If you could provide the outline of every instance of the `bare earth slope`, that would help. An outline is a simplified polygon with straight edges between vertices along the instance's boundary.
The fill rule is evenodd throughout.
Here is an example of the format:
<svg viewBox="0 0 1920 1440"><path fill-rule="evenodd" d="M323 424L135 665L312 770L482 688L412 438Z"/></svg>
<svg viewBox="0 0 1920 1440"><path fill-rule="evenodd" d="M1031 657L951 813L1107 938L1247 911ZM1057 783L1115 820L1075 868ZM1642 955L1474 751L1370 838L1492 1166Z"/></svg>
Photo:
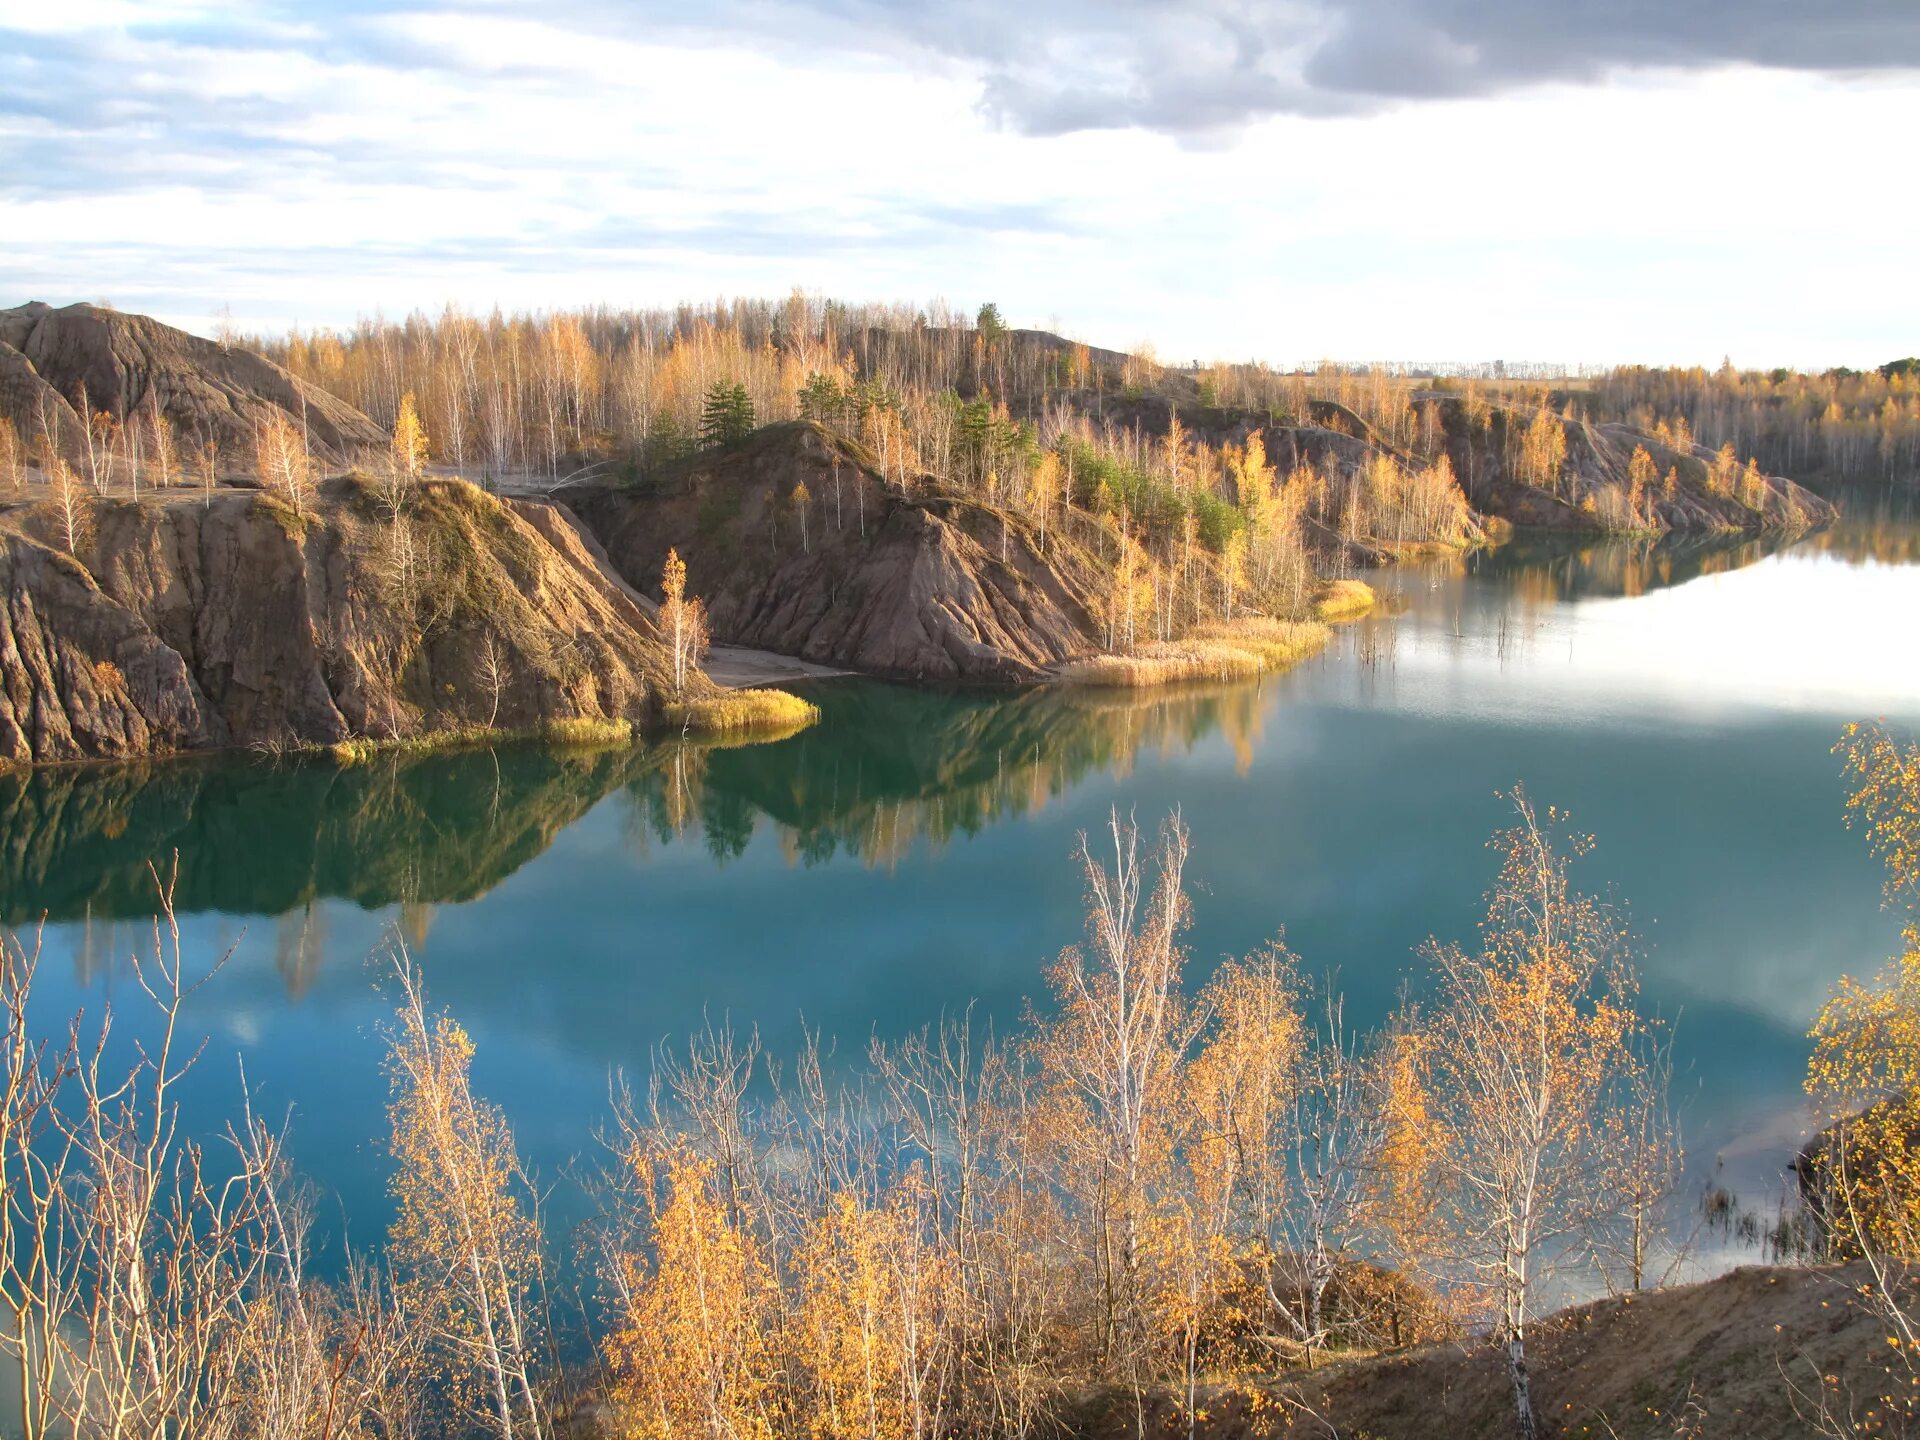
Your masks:
<svg viewBox="0 0 1920 1440"><path fill-rule="evenodd" d="M120 418L158 408L187 446L212 441L224 451L244 450L269 415L279 414L305 426L311 445L320 453L342 461L363 450L384 448L388 438L374 423L345 401L300 381L279 366L250 351L204 339L145 317L78 303L58 309L34 303L0 311L0 412L24 435L39 435L49 414L56 419L66 446L77 442L87 412L108 412Z"/></svg>
<svg viewBox="0 0 1920 1440"><path fill-rule="evenodd" d="M263 493L223 492L206 499L100 503L78 560L59 549L60 530L45 508L17 507L0 515L0 760L18 762L127 757L229 746L339 743L353 738L398 739L466 726L531 727L569 720L638 720L653 712L666 664L650 620L598 562L564 512L541 503L496 499L461 481L426 484L397 522L384 515L360 481L332 481L304 517Z"/></svg>
<svg viewBox="0 0 1920 1440"><path fill-rule="evenodd" d="M1751 1266L1703 1283L1596 1302L1562 1312L1537 1325L1528 1352L1543 1437L1625 1440L1801 1440L1815 1432L1809 1420L1825 1375L1834 1377L1827 1390L1865 1399L1886 1392L1888 1348L1884 1327L1855 1302L1863 1271ZM1201 1401L1209 1417L1195 1428L1196 1440L1237 1440L1258 1435L1367 1437L1371 1440L1502 1440L1515 1432L1504 1352L1489 1345L1448 1345L1340 1362L1270 1387L1215 1392ZM1130 1406L1116 1405L1112 1416L1090 1415L1068 1429L1090 1439L1136 1434ZM1163 1402L1148 1418L1148 1433L1167 1433L1171 1410Z"/></svg>
<svg viewBox="0 0 1920 1440"><path fill-rule="evenodd" d="M900 678L1006 682L1038 679L1046 667L1096 649L1091 618L1094 570L1073 547L1051 536L1044 548L1031 526L970 502L936 497L906 498L880 478L870 453L814 424L798 422L766 427L735 452L709 452L672 469L643 489L585 488L568 492L569 502L602 542L615 568L635 587L656 586L668 547L676 547L689 566L689 591L705 598L716 640ZM797 484L806 486L805 527L793 496Z"/></svg>

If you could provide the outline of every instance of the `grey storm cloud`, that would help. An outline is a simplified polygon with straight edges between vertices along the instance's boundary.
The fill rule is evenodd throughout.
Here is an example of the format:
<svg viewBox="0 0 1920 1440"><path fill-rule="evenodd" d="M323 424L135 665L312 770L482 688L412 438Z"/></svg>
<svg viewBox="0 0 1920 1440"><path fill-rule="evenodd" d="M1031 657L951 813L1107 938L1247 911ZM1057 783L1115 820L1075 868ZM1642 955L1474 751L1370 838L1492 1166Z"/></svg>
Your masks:
<svg viewBox="0 0 1920 1440"><path fill-rule="evenodd" d="M589 0L546 0L539 13L632 36L821 49L848 48L936 57L978 68L984 78L982 109L1009 128L1040 135L1091 129L1140 128L1185 135L1229 129L1272 114L1347 115L1433 98L1494 95L1546 81L1589 81L1621 69L1700 70L1739 65L1844 74L1920 69L1920 0L950 0L936 5L920 0L710 0L695 18L676 5Z"/></svg>
<svg viewBox="0 0 1920 1440"><path fill-rule="evenodd" d="M1591 80L1622 69L1700 70L1737 65L1842 73L1920 68L1920 4L1913 0L1309 0L1305 3L1235 3L1231 0L1168 0L1153 4L976 1L958 8L821 0L821 8L871 25L889 24L931 49L982 65L987 77L983 104L1001 122L1030 134L1131 126L1182 134L1230 127L1272 114L1343 115L1432 98L1493 95L1542 82Z"/></svg>

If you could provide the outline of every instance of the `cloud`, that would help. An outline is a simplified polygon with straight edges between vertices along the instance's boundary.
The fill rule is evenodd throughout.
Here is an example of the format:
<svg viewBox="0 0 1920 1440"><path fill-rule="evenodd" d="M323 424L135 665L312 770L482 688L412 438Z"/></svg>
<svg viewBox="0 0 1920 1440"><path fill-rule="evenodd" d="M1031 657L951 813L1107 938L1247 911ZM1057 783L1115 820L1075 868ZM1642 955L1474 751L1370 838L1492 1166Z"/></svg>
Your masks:
<svg viewBox="0 0 1920 1440"><path fill-rule="evenodd" d="M1907 343L1881 292L1914 225L1915 203L1871 147L1832 145L1833 134L1897 134L1911 108L1920 5L1896 3L1683 0L913 0L283 0L0 0L0 300L112 297L196 325L228 302L244 324L342 322L380 305L548 306L807 288L871 298L997 300L1013 320L1063 323L1104 344L1151 340L1181 356L1682 359L1876 363ZM1599 135L1606 153L1661 174L1678 136L1712 160L1710 194L1617 186L1603 204L1513 204L1512 168L1557 139ZM1848 265L1834 267L1830 213L1773 202L1787 172L1850 200Z"/></svg>
<svg viewBox="0 0 1920 1440"><path fill-rule="evenodd" d="M0 64L0 103L49 115L128 102L110 69L132 44L163 45L177 54L296 53L310 62L513 82L565 81L598 45L720 47L786 57L802 52L852 65L861 57L944 68L970 77L984 115L1015 132L1036 136L1132 127L1205 140L1275 115L1342 116L1440 98L1491 96L1542 83L1595 81L1620 70L1694 71L1745 65L1841 75L1920 69L1920 8L1910 0L949 0L712 0L698 8L660 0L338 0L324 8L288 0L161 7L91 31L93 72L87 74L85 46L40 24L6 31L9 0L0 0L0 31L14 53ZM193 92L148 73L149 96L193 107Z"/></svg>
<svg viewBox="0 0 1920 1440"><path fill-rule="evenodd" d="M1310 3L1250 4L1235 0L1173 0L1152 4L1041 0L1037 3L973 3L959 24L947 7L815 0L834 14L858 13L936 50L977 63L984 69L983 104L994 117L1028 134L1051 134L1087 128L1140 127L1184 136L1274 115L1337 116L1436 98L1491 96L1546 82L1594 80L1625 69L1701 70L1743 65L1821 72L1871 72L1920 68L1920 7L1907 0L1314 0ZM1019 50L1009 54L1006 36L1019 36Z"/></svg>

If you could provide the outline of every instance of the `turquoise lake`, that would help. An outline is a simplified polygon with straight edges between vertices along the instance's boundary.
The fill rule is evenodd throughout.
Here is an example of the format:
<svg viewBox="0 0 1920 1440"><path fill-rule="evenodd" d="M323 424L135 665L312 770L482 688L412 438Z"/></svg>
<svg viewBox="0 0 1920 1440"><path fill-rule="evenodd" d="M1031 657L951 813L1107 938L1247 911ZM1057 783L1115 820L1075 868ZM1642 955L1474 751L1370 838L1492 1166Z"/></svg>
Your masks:
<svg viewBox="0 0 1920 1440"><path fill-rule="evenodd" d="M1519 782L1599 838L1575 874L1631 903L1647 1007L1677 1022L1677 1094L1695 1187L1716 1176L1752 1204L1779 1193L1782 1164L1806 1128L1800 1098L1808 1023L1838 975L1875 970L1895 949L1900 919L1880 909L1880 872L1845 819L1835 741L1846 721L1880 716L1920 730L1920 530L1880 520L1787 546L1516 546L1374 576L1390 603L1297 671L1242 686L1163 694L925 692L858 679L819 683L820 726L777 744L714 750L672 745L589 751L529 747L385 759L355 767L223 759L0 776L0 918L28 940L45 915L36 1011L50 1032L74 1009L112 1007L122 1043L148 1023L128 955L152 943L149 863L179 865L177 904L191 961L232 957L193 999L188 1020L209 1042L182 1096L194 1131L215 1135L238 1107L243 1069L257 1109L291 1114L294 1159L326 1195L330 1231L375 1240L386 1220L380 946L395 929L416 949L432 993L475 1037L477 1086L506 1109L527 1158L564 1190L572 1157L591 1154L615 1072L643 1078L655 1047L723 1018L790 1056L809 1027L857 1058L871 1034L895 1035L968 1005L1004 1029L1043 996L1042 965L1081 931L1074 837L1117 806L1149 824L1178 805L1193 833L1192 978L1282 930L1311 973L1336 973L1352 1020L1375 1021L1424 976L1414 950L1428 935L1469 940L1494 863L1483 843L1510 813L1497 793Z"/></svg>

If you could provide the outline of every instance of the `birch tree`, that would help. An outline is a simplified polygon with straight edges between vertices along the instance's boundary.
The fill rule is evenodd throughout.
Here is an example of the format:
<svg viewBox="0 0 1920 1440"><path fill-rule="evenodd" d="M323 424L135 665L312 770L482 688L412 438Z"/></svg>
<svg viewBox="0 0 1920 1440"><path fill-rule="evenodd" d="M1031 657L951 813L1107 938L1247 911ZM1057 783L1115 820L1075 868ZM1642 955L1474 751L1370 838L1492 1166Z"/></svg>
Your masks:
<svg viewBox="0 0 1920 1440"><path fill-rule="evenodd" d="M1608 1154L1607 1104L1633 1063L1635 981L1626 926L1612 906L1571 888L1569 864L1590 851L1591 838L1565 830L1565 816L1551 807L1542 816L1518 788L1510 795L1518 821L1488 842L1502 859L1475 951L1430 940L1423 952L1434 968L1437 991L1424 1046L1434 1102L1433 1119L1446 1137L1436 1152L1451 1218L1450 1257L1492 1296L1506 1356L1518 1434L1528 1440L1540 1433L1527 1358L1527 1339L1546 1284L1568 1258L1573 1237L1608 1206L1602 1183Z"/></svg>
<svg viewBox="0 0 1920 1440"><path fill-rule="evenodd" d="M400 1004L388 1035L390 1149L397 1163L391 1187L397 1211L389 1236L389 1252L413 1308L429 1329L456 1403L500 1440L544 1440L551 1428L540 1380L540 1310L544 1281L536 1195L518 1160L512 1135L499 1109L473 1095L469 1079L473 1043L452 1018L429 1014L420 975L396 937L392 951Z"/></svg>

